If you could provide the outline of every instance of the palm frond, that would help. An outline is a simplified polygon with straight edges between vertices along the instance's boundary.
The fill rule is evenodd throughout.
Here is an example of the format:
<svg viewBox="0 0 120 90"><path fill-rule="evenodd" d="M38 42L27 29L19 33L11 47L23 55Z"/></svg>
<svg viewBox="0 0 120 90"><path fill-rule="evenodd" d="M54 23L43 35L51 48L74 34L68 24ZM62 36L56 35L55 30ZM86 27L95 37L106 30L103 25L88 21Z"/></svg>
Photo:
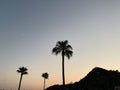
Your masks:
<svg viewBox="0 0 120 90"><path fill-rule="evenodd" d="M21 71L19 70L16 71L19 73L21 73Z"/></svg>
<svg viewBox="0 0 120 90"><path fill-rule="evenodd" d="M60 48L56 47L52 49L52 53L56 55L60 53L61 52Z"/></svg>
<svg viewBox="0 0 120 90"><path fill-rule="evenodd" d="M72 50L73 49L71 45L67 45L66 48Z"/></svg>
<svg viewBox="0 0 120 90"><path fill-rule="evenodd" d="M73 52L70 50L66 50L65 55L69 60L70 58L71 56L72 58Z"/></svg>
<svg viewBox="0 0 120 90"><path fill-rule="evenodd" d="M24 72L21 74L25 74L23 75L28 74L28 72Z"/></svg>
<svg viewBox="0 0 120 90"><path fill-rule="evenodd" d="M64 45L66 45L67 47L68 43L68 40L64 40L66 41L63 41Z"/></svg>

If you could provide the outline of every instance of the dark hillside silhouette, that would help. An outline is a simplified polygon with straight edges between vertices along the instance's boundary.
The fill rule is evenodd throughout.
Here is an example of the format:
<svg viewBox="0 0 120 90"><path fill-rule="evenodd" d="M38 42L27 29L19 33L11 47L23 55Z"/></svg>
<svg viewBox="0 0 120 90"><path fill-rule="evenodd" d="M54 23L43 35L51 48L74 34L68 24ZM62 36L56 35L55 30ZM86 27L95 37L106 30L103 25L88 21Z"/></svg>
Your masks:
<svg viewBox="0 0 120 90"><path fill-rule="evenodd" d="M108 70L97 67L96 67L91 71L82 79L78 82L72 83L74 84L69 84L65 85L66 89L67 90L114 90L115 85L116 86L120 86L120 72L112 70ZM62 85L56 85L52 86L46 89L47 90L61 90Z"/></svg>

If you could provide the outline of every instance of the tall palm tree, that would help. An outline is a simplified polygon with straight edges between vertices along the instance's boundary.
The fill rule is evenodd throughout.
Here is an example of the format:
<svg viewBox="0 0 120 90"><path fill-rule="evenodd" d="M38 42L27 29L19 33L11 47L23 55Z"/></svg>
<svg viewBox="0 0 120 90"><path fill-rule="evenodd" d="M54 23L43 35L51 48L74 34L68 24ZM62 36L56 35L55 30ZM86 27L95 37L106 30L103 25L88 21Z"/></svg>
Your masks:
<svg viewBox="0 0 120 90"><path fill-rule="evenodd" d="M65 80L64 67L64 59L65 55L69 60L70 58L73 54L72 48L71 45L68 44L68 40L64 40L66 41L59 41L57 42L55 47L52 49L52 53L54 53L56 55L61 54L62 56L62 75L63 85L65 85Z"/></svg>
<svg viewBox="0 0 120 90"><path fill-rule="evenodd" d="M49 75L47 72L45 73L43 73L42 76L44 79L44 85L43 90L45 90L45 79L48 79Z"/></svg>
<svg viewBox="0 0 120 90"><path fill-rule="evenodd" d="M25 67L18 67L20 68L16 71L21 74L19 83L18 90L20 90L22 78L24 74L25 75L28 74L27 70L29 70Z"/></svg>

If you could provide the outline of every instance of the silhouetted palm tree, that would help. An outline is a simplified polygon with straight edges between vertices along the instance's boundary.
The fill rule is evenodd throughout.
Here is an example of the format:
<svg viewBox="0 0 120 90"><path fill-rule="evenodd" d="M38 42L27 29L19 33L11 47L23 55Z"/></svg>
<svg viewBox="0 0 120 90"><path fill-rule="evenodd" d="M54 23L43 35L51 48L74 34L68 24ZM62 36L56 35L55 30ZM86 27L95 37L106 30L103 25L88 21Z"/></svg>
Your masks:
<svg viewBox="0 0 120 90"><path fill-rule="evenodd" d="M47 72L45 73L43 73L42 76L44 79L44 85L43 90L45 90L45 79L48 79L49 76Z"/></svg>
<svg viewBox="0 0 120 90"><path fill-rule="evenodd" d="M66 56L69 60L70 58L73 54L72 48L71 45L69 45L67 40L64 41L59 41L57 42L55 47L52 49L52 53L56 54L57 55L61 53L62 57L62 73L63 85L65 85L65 80L64 67L64 56Z"/></svg>
<svg viewBox="0 0 120 90"><path fill-rule="evenodd" d="M27 70L29 70L25 67L18 67L20 68L16 71L19 73L21 73L20 79L19 83L18 90L20 90L21 84L22 79L23 75L28 74Z"/></svg>

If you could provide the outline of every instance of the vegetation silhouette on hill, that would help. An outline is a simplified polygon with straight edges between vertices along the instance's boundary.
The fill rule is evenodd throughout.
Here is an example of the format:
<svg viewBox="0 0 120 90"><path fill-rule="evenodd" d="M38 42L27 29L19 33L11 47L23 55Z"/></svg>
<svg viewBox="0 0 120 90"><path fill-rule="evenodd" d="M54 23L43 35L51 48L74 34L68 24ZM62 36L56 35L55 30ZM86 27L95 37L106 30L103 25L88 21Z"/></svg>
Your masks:
<svg viewBox="0 0 120 90"><path fill-rule="evenodd" d="M64 66L64 59L65 55L69 60L70 58L73 54L72 48L71 45L68 44L68 40L64 40L66 41L59 41L57 42L55 47L52 49L52 53L54 53L56 55L61 54L62 56L62 75L63 85L65 85L65 79Z"/></svg>
<svg viewBox="0 0 120 90"><path fill-rule="evenodd" d="M45 73L43 73L42 76L44 79L44 83L43 90L45 90L45 80L48 79L49 75L47 72Z"/></svg>
<svg viewBox="0 0 120 90"><path fill-rule="evenodd" d="M96 67L91 71L82 79L78 82L72 83L74 84L69 84L65 85L65 87L66 89L64 90L114 90L115 86L120 86L120 72L112 70L107 70L102 68ZM46 89L47 90L62 90L60 89L64 86L62 85L56 85L52 86Z"/></svg>
<svg viewBox="0 0 120 90"><path fill-rule="evenodd" d="M16 71L21 74L20 76L19 87L18 85L18 90L20 90L22 79L23 75L24 75L28 74L27 70L29 70L25 67L18 67L20 68Z"/></svg>

